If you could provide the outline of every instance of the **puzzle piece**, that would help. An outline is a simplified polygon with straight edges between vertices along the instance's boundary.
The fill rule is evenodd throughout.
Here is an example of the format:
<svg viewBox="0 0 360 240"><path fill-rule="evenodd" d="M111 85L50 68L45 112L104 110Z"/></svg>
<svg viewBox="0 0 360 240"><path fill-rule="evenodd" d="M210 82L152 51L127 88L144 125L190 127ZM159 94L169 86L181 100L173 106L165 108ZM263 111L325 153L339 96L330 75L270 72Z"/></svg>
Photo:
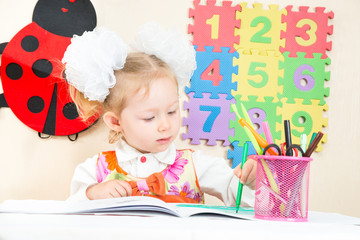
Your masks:
<svg viewBox="0 0 360 240"><path fill-rule="evenodd" d="M277 112L279 114L282 116L282 120L290 120L291 124L292 142L296 144L300 144L300 135L304 133L308 136L307 140L310 141L310 137L314 131L315 132L322 131L322 128L327 126L328 122L328 118L323 118L323 112L328 110L327 103L321 106L319 105L320 101L318 100L311 100L311 105L306 105L302 104L303 99L295 99L295 104L287 103L286 98L281 99L282 107L278 107ZM284 127L282 123L277 123L276 129L282 132L280 141L277 141L277 145L285 141L283 131L284 131ZM324 135L321 141L324 144L327 140L327 134ZM316 150L318 152L322 150L321 144L319 144Z"/></svg>
<svg viewBox="0 0 360 240"><path fill-rule="evenodd" d="M237 74L238 68L233 66L233 58L238 56L238 52L229 53L230 48L221 48L223 52L214 52L212 51L214 47L205 46L205 52L196 52L197 69L195 71L191 79L191 84L190 88L186 87L185 90L186 93L195 92L194 97L197 98L203 98L203 92L207 92L211 94L210 98L214 99L218 99L220 94L227 94L227 99L232 99L233 97L231 91L237 89L237 83L232 82L232 74ZM197 46L194 47L197 49Z"/></svg>
<svg viewBox="0 0 360 240"><path fill-rule="evenodd" d="M303 104L310 105L312 99L320 100L319 105L324 105L326 102L324 98L329 96L329 88L325 88L325 81L330 81L330 72L325 72L325 66L331 64L330 58L323 59L321 53L314 53L312 58L305 58L305 53L296 53L297 57L295 58L289 57L289 51L283 54L285 58L284 63L284 78L279 78L279 84L283 85L283 93L279 94L279 98L287 98L288 103L295 103L294 98L304 99Z"/></svg>
<svg viewBox="0 0 360 240"><path fill-rule="evenodd" d="M238 74L233 74L233 81L236 81L238 85L236 91L232 90L232 96L241 95L241 101L247 101L249 96L258 96L257 101L265 101L265 97L272 97L274 101L278 101L278 94L283 92L283 86L279 86L278 81L279 77L283 77L284 70L280 68L284 65L279 63L284 59L282 55L277 55L272 51L266 51L266 54L261 54L258 50L252 49L250 51L251 55L245 54L243 52L239 52L239 58L234 58L233 64L238 67Z"/></svg>
<svg viewBox="0 0 360 240"><path fill-rule="evenodd" d="M254 3L252 8L246 8L247 4L248 3L244 2L239 5L241 5L241 11L236 12L236 19L239 19L241 22L241 26L239 29L235 29L235 36L240 36L240 40L239 44L235 44L235 49L241 48L247 50L253 49L257 49L262 52L263 51L271 50L272 51L279 52L280 46L285 47L285 40L280 39L281 31L285 31L286 26L281 20L283 14L287 14L285 9L279 10L277 5L269 5L269 9L263 9L261 3Z"/></svg>
<svg viewBox="0 0 360 240"><path fill-rule="evenodd" d="M187 126L187 134L183 133L182 135L182 139L192 139L191 144L200 145L200 139L208 140L206 145L217 145L216 140L223 141L223 146L229 146L230 144L228 136L234 136L234 130L229 128L229 123L230 119L235 120L235 114L230 112L230 104L235 103L235 99L227 100L225 94L219 94L219 99L210 99L210 93L203 93L204 98L194 98L194 93L189 93L189 102L184 102L184 110L188 110L188 118L183 118L183 126Z"/></svg>
<svg viewBox="0 0 360 240"><path fill-rule="evenodd" d="M230 53L235 52L234 43L239 43L239 37L234 35L234 28L240 28L240 21L235 18L236 10L240 11L240 5L232 6L231 7L232 1L223 1L221 6L216 6L216 0L207 0L205 5L200 5L200 0L194 0L195 9L189 9L189 18L193 18L194 22L194 25L189 24L188 29L188 33L193 33L193 44L199 46L197 51L205 51L205 46L214 46L214 52L221 52L221 47L230 47Z"/></svg>
<svg viewBox="0 0 360 240"><path fill-rule="evenodd" d="M322 59L327 58L326 50L330 51L332 47L332 42L327 42L327 35L332 35L333 31L333 25L328 26L328 20L334 18L334 13L331 11L327 13L324 13L325 7L316 7L314 12L308 12L309 7L305 6L299 7L299 12L292 11L293 5L286 6L287 14L282 16L282 21L287 23L287 29L281 33L281 39L285 39L285 47L280 47L280 52L290 52L290 57L296 57L296 52L306 52L306 57L311 58L313 53L323 53Z"/></svg>
<svg viewBox="0 0 360 240"><path fill-rule="evenodd" d="M243 151L243 147L240 146L238 141L235 141L230 144L233 146L233 150L228 150L227 155L227 159L233 159L232 164L232 168L234 168L240 164L242 160ZM252 143L249 141L245 142L248 143L248 152L247 156L252 155L256 155L256 152L254 148Z"/></svg>
<svg viewBox="0 0 360 240"><path fill-rule="evenodd" d="M279 102L273 102L273 99L270 97L265 97L265 102L261 101L257 101L258 97L256 96L249 96L249 101L242 101L240 95L235 96L237 109L238 109L240 116L244 117L241 110L241 102L245 106L252 123L256 129L259 134L265 139L265 135L262 126L262 122L267 121L271 130L272 136L274 141L281 138L280 132L275 132L276 124L281 122L281 116L276 115L276 109L282 104ZM240 145L243 145L246 141L250 141L244 129L238 122L238 117L235 122L230 120L230 128L234 128L235 131L234 136L229 136L229 141L231 142L238 141Z"/></svg>

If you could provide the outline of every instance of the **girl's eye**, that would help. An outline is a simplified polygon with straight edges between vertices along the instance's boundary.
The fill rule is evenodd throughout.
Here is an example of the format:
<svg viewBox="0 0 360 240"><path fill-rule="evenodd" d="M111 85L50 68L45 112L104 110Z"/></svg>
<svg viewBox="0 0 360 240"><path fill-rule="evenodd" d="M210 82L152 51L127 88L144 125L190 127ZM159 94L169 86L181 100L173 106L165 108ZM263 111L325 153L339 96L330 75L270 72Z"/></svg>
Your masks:
<svg viewBox="0 0 360 240"><path fill-rule="evenodd" d="M154 117L148 117L150 118L145 118L144 121L150 121L154 119Z"/></svg>
<svg viewBox="0 0 360 240"><path fill-rule="evenodd" d="M168 112L169 115L172 115L176 113L176 110Z"/></svg>

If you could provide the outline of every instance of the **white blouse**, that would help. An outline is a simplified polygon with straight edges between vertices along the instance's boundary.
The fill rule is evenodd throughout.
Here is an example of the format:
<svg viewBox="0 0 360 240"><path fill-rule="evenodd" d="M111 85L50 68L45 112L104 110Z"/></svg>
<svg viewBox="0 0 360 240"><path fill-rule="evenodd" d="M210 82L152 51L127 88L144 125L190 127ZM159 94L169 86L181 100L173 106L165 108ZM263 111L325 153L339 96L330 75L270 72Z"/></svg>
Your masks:
<svg viewBox="0 0 360 240"><path fill-rule="evenodd" d="M235 206L236 202L236 198L239 179L233 174L233 170L225 163L224 159L203 154L201 151L194 151L192 156L201 191L205 193L216 197L223 201L226 206ZM173 143L165 152L143 154L130 146L125 142L121 140L117 145L115 149L119 166L130 175L141 178L147 177L153 173L162 171L169 165L174 163L176 155L176 148ZM87 200L86 193L86 189L90 186L97 183L96 172L96 167L98 156L97 154L79 165L75 170L71 185L71 194L68 200L77 200L75 201ZM254 206L255 191L244 185L242 196L241 206L244 207Z"/></svg>

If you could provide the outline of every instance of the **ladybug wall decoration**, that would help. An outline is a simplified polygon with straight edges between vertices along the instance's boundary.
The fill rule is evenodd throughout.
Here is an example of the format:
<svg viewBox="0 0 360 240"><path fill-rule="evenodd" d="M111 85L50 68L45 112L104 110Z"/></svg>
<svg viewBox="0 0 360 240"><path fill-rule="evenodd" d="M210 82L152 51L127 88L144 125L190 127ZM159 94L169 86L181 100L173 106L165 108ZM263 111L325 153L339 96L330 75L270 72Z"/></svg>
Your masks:
<svg viewBox="0 0 360 240"><path fill-rule="evenodd" d="M0 44L1 64L1 79L3 92L0 96L0 107L9 107L16 116L20 120L29 127L38 132L39 136L48 135L65 136L76 135L90 126L97 120L98 116L94 116L91 120L85 123L80 119L77 110L68 93L68 84L62 76L63 67L61 60L67 47L71 42L72 35L81 35L86 31L94 30L97 21L95 9L89 0L39 0L34 8L32 22L19 31L9 42Z"/></svg>

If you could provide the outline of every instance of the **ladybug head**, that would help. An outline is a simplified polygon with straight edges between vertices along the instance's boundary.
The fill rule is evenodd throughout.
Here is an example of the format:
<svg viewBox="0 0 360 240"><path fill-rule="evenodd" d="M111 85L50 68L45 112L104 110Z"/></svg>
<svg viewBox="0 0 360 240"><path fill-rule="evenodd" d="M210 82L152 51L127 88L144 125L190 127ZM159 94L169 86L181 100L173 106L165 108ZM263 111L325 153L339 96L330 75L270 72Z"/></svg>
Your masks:
<svg viewBox="0 0 360 240"><path fill-rule="evenodd" d="M78 35L82 35L85 31L89 31L93 30L96 26L96 13L94 8L90 0L39 0L36 5L33 14L33 21L46 30L54 34L66 37L73 37L74 34Z"/></svg>

